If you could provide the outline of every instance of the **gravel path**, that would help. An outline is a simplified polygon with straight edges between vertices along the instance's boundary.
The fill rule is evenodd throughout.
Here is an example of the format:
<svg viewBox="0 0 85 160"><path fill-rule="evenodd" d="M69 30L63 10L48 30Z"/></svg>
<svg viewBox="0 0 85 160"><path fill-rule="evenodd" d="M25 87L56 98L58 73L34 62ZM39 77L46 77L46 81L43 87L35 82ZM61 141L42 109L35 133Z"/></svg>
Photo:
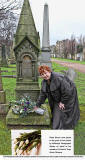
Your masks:
<svg viewBox="0 0 85 160"><path fill-rule="evenodd" d="M75 69L81 72L85 73L85 65L83 64L75 63L62 61L60 60L53 60L52 58L52 62L55 62L63 66L64 66Z"/></svg>

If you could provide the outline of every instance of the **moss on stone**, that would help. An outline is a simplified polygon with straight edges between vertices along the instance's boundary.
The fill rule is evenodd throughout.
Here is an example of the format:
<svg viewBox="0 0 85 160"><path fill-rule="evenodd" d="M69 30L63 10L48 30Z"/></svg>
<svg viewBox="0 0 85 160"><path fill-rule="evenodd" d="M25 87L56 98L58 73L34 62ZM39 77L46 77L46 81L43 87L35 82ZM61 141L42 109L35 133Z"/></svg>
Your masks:
<svg viewBox="0 0 85 160"><path fill-rule="evenodd" d="M25 117L20 117L20 116L13 113L12 112L12 108L10 108L9 112L6 118L6 123L9 127L9 125L14 126L14 125L17 126L22 126L20 125L25 126L49 126L50 124L50 117L47 109L47 105L45 103L43 106L42 104L42 109L44 106L45 110L44 115L40 115L36 113L30 113Z"/></svg>

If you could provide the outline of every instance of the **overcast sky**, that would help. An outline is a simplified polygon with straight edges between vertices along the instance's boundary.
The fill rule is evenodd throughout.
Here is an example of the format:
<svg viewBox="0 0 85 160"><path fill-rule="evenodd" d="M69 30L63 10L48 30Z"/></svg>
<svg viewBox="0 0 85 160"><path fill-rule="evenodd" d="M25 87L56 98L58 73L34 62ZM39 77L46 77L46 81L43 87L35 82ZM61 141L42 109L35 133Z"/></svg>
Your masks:
<svg viewBox="0 0 85 160"><path fill-rule="evenodd" d="M50 45L55 44L57 40L62 40L68 38L70 39L72 34L74 34L77 39L82 34L84 37L85 35L85 0L29 0L31 7L35 23L37 31L39 31L41 42L41 46L42 44L42 40L43 22L43 18L44 4L47 3L49 8L49 23L50 41Z"/></svg>
<svg viewBox="0 0 85 160"><path fill-rule="evenodd" d="M71 36L71 34L73 34L77 37L78 37L82 34L83 35L85 35L85 0L29 0L30 2L31 7L33 15L35 22L36 27L40 34L41 41L42 41L42 37L43 23L43 16L44 4L47 3L49 7L49 22L50 40L50 44L55 44L57 40L61 40L63 39L70 38Z"/></svg>

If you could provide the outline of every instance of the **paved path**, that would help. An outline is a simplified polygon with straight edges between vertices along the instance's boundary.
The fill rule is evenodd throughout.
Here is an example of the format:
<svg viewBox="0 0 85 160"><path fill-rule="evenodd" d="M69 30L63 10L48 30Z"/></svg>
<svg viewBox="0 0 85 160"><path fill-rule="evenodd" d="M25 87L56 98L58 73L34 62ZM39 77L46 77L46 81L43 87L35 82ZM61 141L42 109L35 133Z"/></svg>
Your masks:
<svg viewBox="0 0 85 160"><path fill-rule="evenodd" d="M75 69L81 72L85 73L85 65L83 64L75 63L63 61L59 60L54 60L56 59L53 60L52 58L52 62L55 62L61 65L71 68Z"/></svg>

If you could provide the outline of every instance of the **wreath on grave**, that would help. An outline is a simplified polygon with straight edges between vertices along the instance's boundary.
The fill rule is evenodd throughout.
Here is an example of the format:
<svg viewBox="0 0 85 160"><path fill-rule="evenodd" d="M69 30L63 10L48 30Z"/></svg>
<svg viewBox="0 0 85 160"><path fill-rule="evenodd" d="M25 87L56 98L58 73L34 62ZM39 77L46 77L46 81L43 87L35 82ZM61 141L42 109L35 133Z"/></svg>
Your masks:
<svg viewBox="0 0 85 160"><path fill-rule="evenodd" d="M34 112L39 113L37 114L43 115L45 110L41 108L39 108L35 109L36 103L37 102L32 102L31 98L28 96L27 96L23 98L18 101L13 101L15 100L11 101L10 106L12 106L12 111L13 113L21 116L22 117L24 117L28 115L29 113Z"/></svg>
<svg viewBox="0 0 85 160"><path fill-rule="evenodd" d="M14 142L15 145L14 146L15 155L30 155L30 151L34 148L38 149L37 150L37 155L39 152L39 151L41 143L41 131L40 130L36 130L38 131L34 131L29 133L20 133L20 136L15 139Z"/></svg>

